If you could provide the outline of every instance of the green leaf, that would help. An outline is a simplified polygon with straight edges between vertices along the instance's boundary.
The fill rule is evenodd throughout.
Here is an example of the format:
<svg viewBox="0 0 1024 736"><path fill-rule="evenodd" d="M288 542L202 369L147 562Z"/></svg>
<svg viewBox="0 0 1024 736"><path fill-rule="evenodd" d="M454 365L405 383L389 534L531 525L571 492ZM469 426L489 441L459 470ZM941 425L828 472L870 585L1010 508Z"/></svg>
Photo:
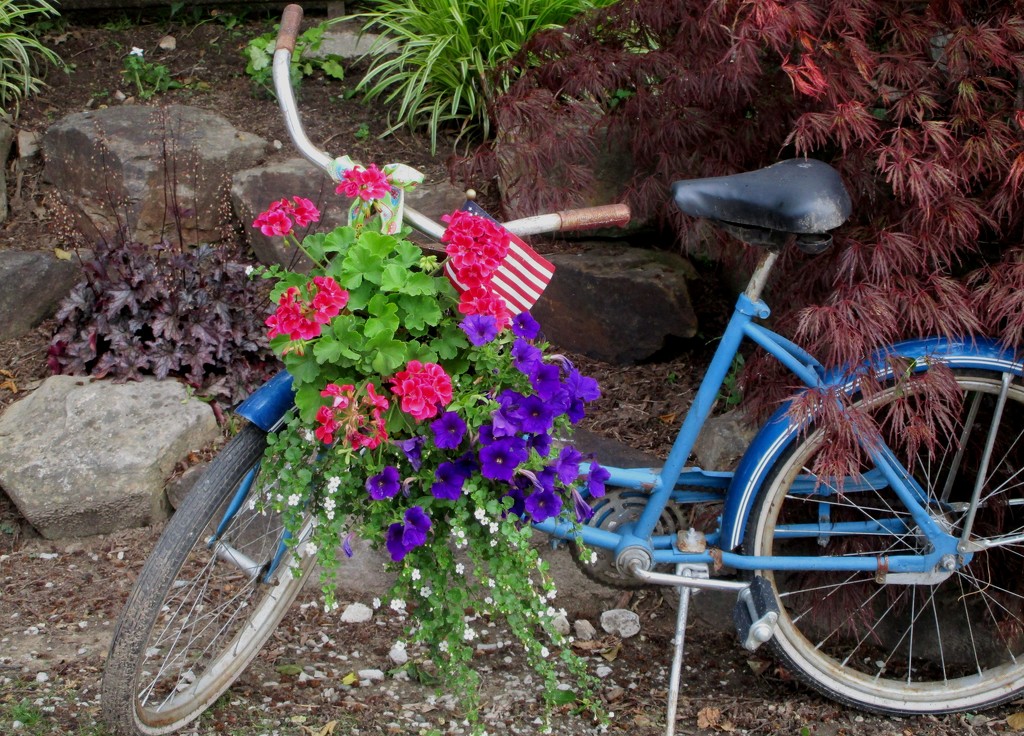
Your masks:
<svg viewBox="0 0 1024 736"><path fill-rule="evenodd" d="M345 71L341 63L336 58L330 58L322 63L321 68L324 73L332 78L340 80L344 79Z"/></svg>
<svg viewBox="0 0 1024 736"><path fill-rule="evenodd" d="M299 410L300 414L304 419L311 420L320 407L323 403L323 399L320 395L320 386L312 384L305 384L295 392L295 403Z"/></svg>
<svg viewBox="0 0 1024 736"><path fill-rule="evenodd" d="M384 376L392 374L407 362L407 352L406 343L383 336L379 336L366 342L366 354L372 356L370 364L373 371Z"/></svg>
<svg viewBox="0 0 1024 736"><path fill-rule="evenodd" d="M402 322L407 329L414 334L422 334L428 326L437 326L441 321L443 313L436 298L424 296L403 296L398 299L398 304Z"/></svg>
<svg viewBox="0 0 1024 736"><path fill-rule="evenodd" d="M310 383L316 380L321 372L317 361L314 356L308 352L304 355L300 355L294 351L284 356L284 362L288 372L292 374L293 378L293 384L297 387L304 383Z"/></svg>
<svg viewBox="0 0 1024 736"><path fill-rule="evenodd" d="M355 230L347 226L336 228L332 231L324 236L324 249L325 253L336 254L345 254L355 241Z"/></svg>
<svg viewBox="0 0 1024 736"><path fill-rule="evenodd" d="M380 284L382 290L386 292L402 292L409 279L410 275L409 271L396 263L390 263L384 269Z"/></svg>
<svg viewBox="0 0 1024 736"><path fill-rule="evenodd" d="M556 705L568 705L576 701L576 695L573 691L557 689L551 693L551 702Z"/></svg>

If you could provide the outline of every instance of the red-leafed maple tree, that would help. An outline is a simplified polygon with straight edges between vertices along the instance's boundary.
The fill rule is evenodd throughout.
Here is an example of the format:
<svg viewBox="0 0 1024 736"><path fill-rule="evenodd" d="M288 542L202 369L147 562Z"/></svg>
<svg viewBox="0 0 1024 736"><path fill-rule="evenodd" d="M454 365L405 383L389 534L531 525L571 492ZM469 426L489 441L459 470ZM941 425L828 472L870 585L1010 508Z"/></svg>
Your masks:
<svg viewBox="0 0 1024 736"><path fill-rule="evenodd" d="M592 184L608 144L626 147L635 167L621 194L639 214L673 226L687 247L707 241L712 231L675 213L667 191L672 180L748 170L798 155L827 160L840 171L854 201L854 217L836 233L835 247L821 257L787 254L785 280L777 280L776 299L794 306L780 322L825 362L843 364L880 344L913 335L988 333L1021 347L1024 336L1024 2L1008 0L842 0L623 0L605 10L580 18L565 30L536 36L520 62L532 65L494 108L499 138L478 158L504 177L506 205L521 214L574 203ZM521 177L503 163L517 159Z"/></svg>

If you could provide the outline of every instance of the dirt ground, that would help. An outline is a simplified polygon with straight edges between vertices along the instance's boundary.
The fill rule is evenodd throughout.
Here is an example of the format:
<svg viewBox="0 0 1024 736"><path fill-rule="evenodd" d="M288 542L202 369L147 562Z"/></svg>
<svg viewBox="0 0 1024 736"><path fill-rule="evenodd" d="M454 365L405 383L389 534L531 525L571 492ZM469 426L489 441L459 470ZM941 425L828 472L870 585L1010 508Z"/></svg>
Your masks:
<svg viewBox="0 0 1024 736"><path fill-rule="evenodd" d="M98 687L115 619L160 528L147 528L105 536L53 542L40 539L0 492L0 733L107 735L98 719ZM257 735L395 734L464 731L449 695L398 674L362 686L345 676L363 669L391 670L388 652L406 623L378 612L370 624L342 624L318 605L315 592L307 592L250 670L198 723L183 733ZM285 143L286 134L272 101L254 94L241 54L247 40L269 29L271 21L206 15L197 23L111 18L73 19L47 39L73 68L69 74L50 73L48 90L24 105L17 126L39 132L66 114L103 105L135 104L119 97L133 93L120 73L125 54L133 47L144 48L148 58L166 64L177 79L190 81L190 87L159 95L149 104L186 103L214 109L244 130ZM762 654L745 653L721 619L728 606L705 606L699 597L690 627L676 733L716 733L883 736L1005 733L1013 730L1006 720L1024 706L1012 704L988 713L900 719L859 713L817 697ZM657 591L619 594L613 604L634 609L642 618L642 634L622 641L608 635L581 649L602 681L602 695L612 716L607 732L648 736L663 733L674 613ZM582 361L614 399L605 399L588 428L659 455L665 452L674 424L692 394L692 372L703 362L707 347L697 340L681 358L623 369ZM444 159L431 157L422 139L404 132L380 141L376 137L386 126L386 113L344 98L359 76L353 69L344 83L307 80L300 101L311 139L367 162L403 161L430 172L444 171ZM515 653L499 648L479 655L485 693L482 713L491 733L541 733L537 685ZM11 218L0 230L0 248L50 248L48 196L37 162L10 179ZM30 335L0 344L0 410L46 377L45 351L53 325L46 322ZM595 624L608 600L581 595L561 601L571 620L585 618ZM566 711L555 714L552 727L556 735L596 732L587 720ZM167 34L176 38L175 51L160 51L158 41ZM372 135L355 136L364 125Z"/></svg>

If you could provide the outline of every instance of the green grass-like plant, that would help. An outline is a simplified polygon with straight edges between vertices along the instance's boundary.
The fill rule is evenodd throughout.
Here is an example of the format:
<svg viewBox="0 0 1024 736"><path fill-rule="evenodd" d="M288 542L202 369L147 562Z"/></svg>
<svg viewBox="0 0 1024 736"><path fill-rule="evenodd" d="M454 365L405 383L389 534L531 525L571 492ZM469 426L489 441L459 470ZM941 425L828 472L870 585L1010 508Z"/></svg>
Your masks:
<svg viewBox="0 0 1024 736"><path fill-rule="evenodd" d="M46 0L0 0L0 113L7 114L12 103L16 109L21 99L36 92L42 83L36 73L39 62L61 64L58 55L42 44L33 31L33 23L51 17L56 17L60 13Z"/></svg>
<svg viewBox="0 0 1024 736"><path fill-rule="evenodd" d="M489 107L496 97L506 91L516 72L505 67L525 42L539 31L559 27L571 18L591 8L608 5L612 0L379 0L371 10L350 17L362 20L364 31L381 34L372 48L370 67L358 85L368 101L379 98L389 104L398 102L397 122L387 133L405 125L415 128L425 125L429 128L432 150L436 150L439 129L447 123L458 123L460 138L471 130L480 131L485 139L490 133Z"/></svg>

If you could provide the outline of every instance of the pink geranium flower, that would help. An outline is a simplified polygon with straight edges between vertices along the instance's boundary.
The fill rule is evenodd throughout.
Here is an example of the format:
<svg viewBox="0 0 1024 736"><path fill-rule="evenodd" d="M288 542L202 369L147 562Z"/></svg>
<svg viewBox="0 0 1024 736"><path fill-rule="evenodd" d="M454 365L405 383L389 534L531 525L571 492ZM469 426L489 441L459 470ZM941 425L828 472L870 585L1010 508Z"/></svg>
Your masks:
<svg viewBox="0 0 1024 736"><path fill-rule="evenodd" d="M398 372L391 380L393 393L401 397L401 409L419 422L437 415L439 407L447 406L452 401L452 384L451 379L440 365L413 360L408 363L406 370Z"/></svg>
<svg viewBox="0 0 1024 736"><path fill-rule="evenodd" d="M314 205L311 200L297 196L293 196L294 204L292 207L292 211L296 224L301 227L307 227L310 223L319 221L320 217L320 212Z"/></svg>
<svg viewBox="0 0 1024 736"><path fill-rule="evenodd" d="M336 192L353 199L360 199L367 201L382 199L390 193L391 187L386 175L376 165L372 164L365 168L358 166L349 169L345 172L341 181L336 188Z"/></svg>

